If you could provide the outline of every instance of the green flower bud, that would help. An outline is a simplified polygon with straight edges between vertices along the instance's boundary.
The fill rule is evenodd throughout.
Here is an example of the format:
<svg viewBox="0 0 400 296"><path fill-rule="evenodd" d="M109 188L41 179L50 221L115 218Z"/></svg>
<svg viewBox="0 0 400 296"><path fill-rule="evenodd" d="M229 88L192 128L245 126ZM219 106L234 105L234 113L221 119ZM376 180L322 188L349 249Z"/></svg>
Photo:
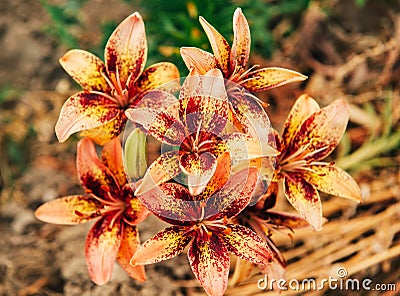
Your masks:
<svg viewBox="0 0 400 296"><path fill-rule="evenodd" d="M146 153L146 137L145 133L138 128L135 128L130 134L127 138L124 149L124 154L125 168L128 176L136 180L144 176L147 168Z"/></svg>

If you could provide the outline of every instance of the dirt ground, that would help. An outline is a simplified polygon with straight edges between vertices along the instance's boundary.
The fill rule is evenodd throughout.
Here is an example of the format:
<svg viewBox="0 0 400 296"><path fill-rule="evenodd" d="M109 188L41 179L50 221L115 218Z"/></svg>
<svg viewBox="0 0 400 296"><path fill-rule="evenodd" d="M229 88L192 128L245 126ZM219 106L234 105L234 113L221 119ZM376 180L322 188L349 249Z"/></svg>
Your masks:
<svg viewBox="0 0 400 296"><path fill-rule="evenodd" d="M84 256L84 243L90 224L70 227L44 224L34 218L34 210L42 203L57 197L82 192L75 171L75 149L77 136L60 145L54 135L54 126L62 105L68 96L76 91L76 87L58 64L58 60L68 49L43 31L52 22L38 0L7 0L0 2L0 168L0 295L46 295L50 296L63 295L202 295L184 255L162 263L146 267L148 281L142 284L128 278L117 264L110 283L100 287L93 284L88 276ZM381 132L383 102L388 96L392 97L390 115L392 135L399 132L400 104L400 5L398 1L370 1L361 9L356 9L354 1L327 1L331 10L328 16L316 1L302 16L299 28L291 37L279 41L279 49L269 61L254 55L252 63L292 68L308 75L309 79L304 83L266 92L261 97L270 104L271 121L279 129L297 95L305 91L316 98L322 106L337 98L345 98L354 108L348 135L349 149L353 151L362 146L372 134ZM394 190L381 204L369 204L359 211L352 207L346 218L365 214L373 207L375 214L392 204L399 204L400 173L399 140L381 154L382 165L356 169L354 175L363 190L378 180L384 190ZM107 17L119 22L133 9L122 1L91 0L92 5L85 8L80 16L86 20L86 34L93 33L97 39L96 16L106 13ZM399 259L397 254L382 265L380 261L369 267L370 275L390 276L392 282L398 281L400 272ZM158 220L151 218L140 226L141 238L145 240L164 226ZM387 247L400 245L400 229L393 233ZM228 295L250 295L230 289ZM330 219L335 221L339 212L332 211ZM363 111L366 103L376 113Z"/></svg>

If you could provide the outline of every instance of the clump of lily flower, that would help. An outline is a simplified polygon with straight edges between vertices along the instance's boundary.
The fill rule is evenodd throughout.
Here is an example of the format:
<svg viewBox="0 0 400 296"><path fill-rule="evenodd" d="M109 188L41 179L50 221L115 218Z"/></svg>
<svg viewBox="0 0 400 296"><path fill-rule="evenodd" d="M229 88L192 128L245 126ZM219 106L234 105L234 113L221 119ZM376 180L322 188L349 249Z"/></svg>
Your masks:
<svg viewBox="0 0 400 296"><path fill-rule="evenodd" d="M65 102L56 125L57 138L62 142L75 132L80 132L83 137L78 144L76 165L79 177L86 193L58 198L39 207L34 214L42 221L59 224L78 224L97 219L86 239L85 253L90 278L98 285L106 284L110 280L115 260L121 265L130 277L139 281L146 281L144 265L156 263L176 256L186 251L192 271L208 295L223 295L227 287L230 265L230 253L238 257L235 273L242 273L257 265L262 273L284 273L285 261L272 239L273 231L283 229L290 230L310 225L315 230L321 230L323 222L321 201L318 191L360 201L361 197L360 189L351 176L330 162L321 162L335 149L345 130L349 117L346 101L338 100L323 108L319 107L316 101L307 95L300 96L294 104L280 136L272 127L262 102L252 93L304 80L306 76L294 71L277 67L248 66L250 51L250 32L248 22L239 7L233 15L234 40L231 46L219 32L201 16L200 21L210 42L213 54L197 48L182 47L181 55L190 73L181 85L178 69L172 63L162 62L146 67L147 45L144 23L139 13L133 13L120 24L111 36L105 48L105 61L83 50L70 50L60 60L61 65L83 89ZM141 244L137 227L151 213L170 225ZM146 134L162 142L162 154L146 168ZM281 190L297 213L278 212L273 209ZM129 120L135 128L124 141L121 134ZM102 147L101 158L96 154L96 144Z"/></svg>

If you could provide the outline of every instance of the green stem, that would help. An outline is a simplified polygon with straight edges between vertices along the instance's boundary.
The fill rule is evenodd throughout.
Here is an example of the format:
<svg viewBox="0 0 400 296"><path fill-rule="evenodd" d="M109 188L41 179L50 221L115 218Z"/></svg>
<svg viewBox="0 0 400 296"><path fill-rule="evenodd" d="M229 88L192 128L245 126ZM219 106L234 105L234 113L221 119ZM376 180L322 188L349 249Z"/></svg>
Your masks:
<svg viewBox="0 0 400 296"><path fill-rule="evenodd" d="M377 156L388 152L399 147L400 145L400 132L398 132L383 138L378 139L372 142L366 143L353 153L348 155L341 158L336 161L337 166L343 169L354 169L365 161Z"/></svg>

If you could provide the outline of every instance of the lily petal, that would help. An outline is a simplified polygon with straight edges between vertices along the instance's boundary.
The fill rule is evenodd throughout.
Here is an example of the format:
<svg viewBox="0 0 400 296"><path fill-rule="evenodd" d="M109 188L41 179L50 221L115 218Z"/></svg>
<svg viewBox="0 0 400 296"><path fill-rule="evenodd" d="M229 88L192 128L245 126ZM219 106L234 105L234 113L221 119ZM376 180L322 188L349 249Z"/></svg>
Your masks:
<svg viewBox="0 0 400 296"><path fill-rule="evenodd" d="M118 184L122 187L127 181L127 177L125 173L123 160L122 153L123 153L121 143L118 137L110 141L103 147L102 154L102 160L104 165L108 167L116 178Z"/></svg>
<svg viewBox="0 0 400 296"><path fill-rule="evenodd" d="M147 44L144 23L139 13L135 12L121 22L111 35L105 47L105 57L107 70L111 79L121 86L125 86L125 85L134 83L143 71L146 63L147 55Z"/></svg>
<svg viewBox="0 0 400 296"><path fill-rule="evenodd" d="M257 168L246 168L230 176L224 187L206 200L205 213L204 217L208 220L217 220L225 217L231 218L239 214L248 204L254 192L258 179Z"/></svg>
<svg viewBox="0 0 400 296"><path fill-rule="evenodd" d="M175 226L171 226L166 228L155 235L149 239L141 245L133 256L130 263L133 265L138 265L151 264L163 261L174 257L182 253L193 237L187 233L186 228L182 227Z"/></svg>
<svg viewBox="0 0 400 296"><path fill-rule="evenodd" d="M210 53L195 47L182 47L180 50L181 57L189 70L193 68L197 70L199 74L204 74L208 72L208 71L217 67L217 61L213 54Z"/></svg>
<svg viewBox="0 0 400 296"><path fill-rule="evenodd" d="M174 80L178 80L180 76L179 71L175 65L171 63L167 62L161 62L152 65L146 69L144 71L137 81L137 86L143 91L147 91L161 86Z"/></svg>
<svg viewBox="0 0 400 296"><path fill-rule="evenodd" d="M206 131L215 135L219 135L225 127L227 123L228 117L228 109L227 100L212 97L202 96L197 96L195 97L190 97L187 102L185 113L185 121L188 128L188 133L197 133L202 131Z"/></svg>
<svg viewBox="0 0 400 296"><path fill-rule="evenodd" d="M230 259L228 251L222 240L217 235L213 235L210 237L197 236L195 240L191 245L188 251L188 257L193 272L198 280L205 290L208 295L213 296L222 296L224 293L227 287L230 263Z"/></svg>
<svg viewBox="0 0 400 296"><path fill-rule="evenodd" d="M231 159L236 162L243 160L248 160L261 157L271 156L275 156L279 154L277 150L265 142L261 142L258 140L246 134L240 133L232 133L223 138L227 146L231 156Z"/></svg>
<svg viewBox="0 0 400 296"><path fill-rule="evenodd" d="M349 113L347 105L344 100L336 100L329 105L314 113L305 120L299 129L293 140L292 151L296 151L300 149L304 149L304 154L308 153L304 160L319 160L324 158L330 154L334 150L341 138L346 128L349 118Z"/></svg>
<svg viewBox="0 0 400 296"><path fill-rule="evenodd" d="M193 201L193 197L190 193L187 188L179 184L170 182L166 182L139 196L140 201L154 214L162 220L170 224L182 226L189 226L193 225L194 221L201 219L201 210L197 207L197 203Z"/></svg>
<svg viewBox="0 0 400 296"><path fill-rule="evenodd" d="M130 260L140 245L139 232L136 227L128 224L124 224L123 228L121 244L119 250L117 257L118 262L131 278L135 279L141 282L145 282L146 278L144 266L133 266L130 264Z"/></svg>
<svg viewBox="0 0 400 296"><path fill-rule="evenodd" d="M284 188L285 194L288 200L292 205L299 213L303 217L309 222L313 229L317 231L321 229L323 220L322 215L321 201L318 192L312 185L307 182L300 176L296 174L290 174L288 173L284 180Z"/></svg>
<svg viewBox="0 0 400 296"><path fill-rule="evenodd" d="M109 191L119 192L119 186L111 170L102 163L97 155L95 146L92 140L85 138L78 141L77 152L77 167L78 175L83 186L89 193L93 193L95 196L108 199Z"/></svg>
<svg viewBox="0 0 400 296"><path fill-rule="evenodd" d="M206 186L209 181L216 171L217 163L215 156L208 152L206 152L199 155L193 153L187 154L183 154L180 158L180 164L183 172L188 175L188 187L191 194L196 196L200 194Z"/></svg>
<svg viewBox="0 0 400 296"><path fill-rule="evenodd" d="M258 216L262 219L267 219L272 222L270 223L279 226L286 227L291 230L301 228L308 227L309 225L310 224L299 215L291 213L274 211L266 211L266 212L258 214Z"/></svg>
<svg viewBox="0 0 400 296"><path fill-rule="evenodd" d="M237 120L235 126L243 133L248 134L257 139L261 142L268 142L270 137L273 139L271 135L272 131L271 124L267 114L264 109L259 102L255 100L253 96L248 93L236 92L228 98L231 104L232 111Z"/></svg>
<svg viewBox="0 0 400 296"><path fill-rule="evenodd" d="M169 110L161 111L155 109L145 108L137 108L133 109L128 109L125 113L128 118L134 122L140 124L150 135L163 142L167 144L175 146L181 144L185 137L185 129L180 121L177 120L174 116L174 114L171 114L167 111ZM174 106L170 106L171 108Z"/></svg>
<svg viewBox="0 0 400 296"><path fill-rule="evenodd" d="M179 103L177 98L172 94L167 91L162 90L158 89L154 89L146 93L140 100L136 106L136 108L146 108L153 109L161 111L165 111L167 108L169 113L172 112L173 117L177 119L179 118L179 111L172 107L178 106ZM174 113L174 109L177 111Z"/></svg>
<svg viewBox="0 0 400 296"><path fill-rule="evenodd" d="M133 192L138 184L136 183L134 184L127 184L123 187L122 191L126 204L126 208L124 214L124 221L128 224L132 225L136 225L145 220L151 213L142 203L139 199L134 196Z"/></svg>
<svg viewBox="0 0 400 296"><path fill-rule="evenodd" d="M116 118L105 124L101 126L95 128L82 131L80 134L81 137L87 137L95 141L98 145L102 146L118 136L123 130L127 121L126 116L121 112L121 116L117 116Z"/></svg>
<svg viewBox="0 0 400 296"><path fill-rule="evenodd" d="M227 224L227 229L219 234L222 238L227 247L229 251L242 259L252 262L252 263L265 265L271 262L273 258L273 254L271 250L265 241L260 238L254 231L246 227L241 225L231 224Z"/></svg>
<svg viewBox="0 0 400 296"><path fill-rule="evenodd" d="M319 111L320 108L317 102L313 98L306 94L302 94L302 95L298 97L291 110L288 116L283 128L282 137L285 147L288 147L291 142L298 131L302 123L310 116L314 113Z"/></svg>
<svg viewBox="0 0 400 296"><path fill-rule="evenodd" d="M324 165L313 165L309 166L311 171L305 171L302 175L304 179L315 187L319 190L326 193L338 196L355 200L360 202L362 198L360 189L357 183L350 175L340 168L334 166L330 164Z"/></svg>
<svg viewBox="0 0 400 296"><path fill-rule="evenodd" d="M229 152L224 152L217 158L216 163L217 163L216 167L215 172L209 181L206 186L198 197L199 199L203 200L208 198L217 191L221 189L226 183L231 175L231 160Z"/></svg>
<svg viewBox="0 0 400 296"><path fill-rule="evenodd" d="M115 260L116 260L122 238L121 233L121 223L118 221L110 225L113 217L109 215L106 215L96 222L91 229L87 237L85 249L86 259L89 275L93 282L99 285L105 284L110 280Z"/></svg>
<svg viewBox="0 0 400 296"><path fill-rule="evenodd" d="M245 69L249 60L251 43L250 30L248 23L245 17L240 8L237 8L234 13L233 20L234 39L232 44L232 48L230 56L230 66L232 70L237 68L241 69Z"/></svg>
<svg viewBox="0 0 400 296"><path fill-rule="evenodd" d="M47 202L40 206L35 212L35 216L40 220L44 222L55 224L73 225L83 223L95 218L101 215L98 210L99 204L95 199L89 196L83 195L75 195L60 198Z"/></svg>
<svg viewBox="0 0 400 296"><path fill-rule="evenodd" d="M79 92L69 98L64 104L60 112L60 115L56 124L55 130L57 137L60 142L64 142L71 135L76 132L95 128L102 126L115 119L121 116L123 111L119 109L115 102L101 95L87 92Z"/></svg>
<svg viewBox="0 0 400 296"><path fill-rule="evenodd" d="M178 151L168 151L160 156L150 165L145 174L141 183L137 189L136 188L135 195L137 196L141 195L149 191L160 184L169 180L173 178L178 175L181 170L179 163L179 158Z"/></svg>
<svg viewBox="0 0 400 296"><path fill-rule="evenodd" d="M199 20L209 40L215 57L221 69L226 76L229 72L229 61L231 53L231 50L229 45L225 38L211 25L202 17L200 15Z"/></svg>
<svg viewBox="0 0 400 296"><path fill-rule="evenodd" d="M242 86L251 91L256 92L266 90L284 85L290 83L295 82L299 82L307 79L307 76L297 72L283 68L275 67L264 68L248 73L245 79L241 84Z"/></svg>
<svg viewBox="0 0 400 296"><path fill-rule="evenodd" d="M104 76L106 72L105 66L103 62L96 56L86 51L77 49L74 49L67 52L59 61L61 65L71 77L87 91L101 91L107 93L111 90Z"/></svg>

